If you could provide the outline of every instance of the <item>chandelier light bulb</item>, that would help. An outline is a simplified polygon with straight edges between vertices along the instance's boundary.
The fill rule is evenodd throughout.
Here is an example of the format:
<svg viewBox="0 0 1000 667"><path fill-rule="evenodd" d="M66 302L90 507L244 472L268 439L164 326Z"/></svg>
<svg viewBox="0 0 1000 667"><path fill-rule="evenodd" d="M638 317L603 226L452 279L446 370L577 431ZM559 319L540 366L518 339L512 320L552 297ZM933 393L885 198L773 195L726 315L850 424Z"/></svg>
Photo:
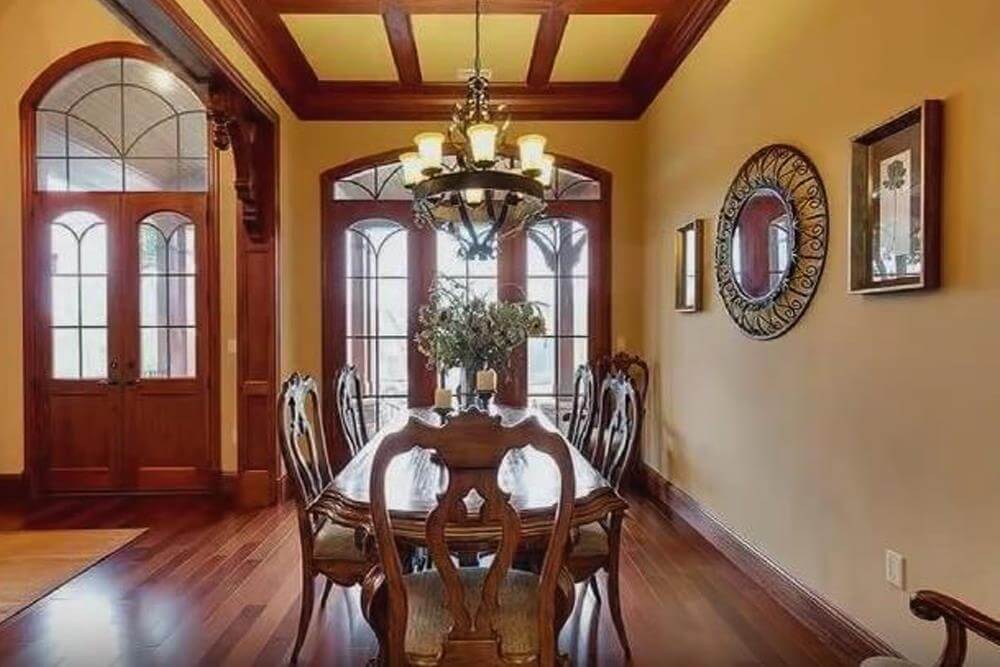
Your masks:
<svg viewBox="0 0 1000 667"><path fill-rule="evenodd" d="M414 139L422 164L424 174L431 175L438 173L442 170L442 165L444 134L439 132L425 132L417 135Z"/></svg>
<svg viewBox="0 0 1000 667"><path fill-rule="evenodd" d="M420 182L424 177L422 172L423 168L423 162L419 154L415 152L408 152L400 155L399 160L402 166L404 185L411 186Z"/></svg>
<svg viewBox="0 0 1000 667"><path fill-rule="evenodd" d="M484 196L484 190L479 188L469 188L464 191L464 197L467 204L471 206L477 206L483 202Z"/></svg>
<svg viewBox="0 0 1000 667"><path fill-rule="evenodd" d="M523 174L530 177L536 177L541 173L543 166L543 158L546 141L544 136L537 134L530 134L519 137L517 141L519 150L520 166Z"/></svg>
<svg viewBox="0 0 1000 667"><path fill-rule="evenodd" d="M498 132L498 127L491 123L479 123L468 127L466 133L473 161L478 166L490 166L495 162L496 148L496 140Z"/></svg>
<svg viewBox="0 0 1000 667"><path fill-rule="evenodd" d="M552 179L553 175L555 158L550 154L542 154L542 164L540 173L537 177L537 179L543 186L548 187L552 184Z"/></svg>

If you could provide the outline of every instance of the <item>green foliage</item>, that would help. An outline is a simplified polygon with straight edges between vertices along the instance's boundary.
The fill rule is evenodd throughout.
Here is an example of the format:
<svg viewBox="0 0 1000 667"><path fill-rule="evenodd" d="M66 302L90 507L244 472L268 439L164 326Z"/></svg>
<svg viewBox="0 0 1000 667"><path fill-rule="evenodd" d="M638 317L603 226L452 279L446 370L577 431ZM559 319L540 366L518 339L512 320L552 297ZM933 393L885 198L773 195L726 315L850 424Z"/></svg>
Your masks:
<svg viewBox="0 0 1000 667"><path fill-rule="evenodd" d="M529 336L545 335L545 324L538 304L526 301L508 301L488 302L477 296L470 296L462 284L452 279L439 278L431 288L428 303L419 309L416 339L419 350L427 357L429 368L454 368L477 369L486 366L496 369L505 368L514 349L523 344Z"/></svg>

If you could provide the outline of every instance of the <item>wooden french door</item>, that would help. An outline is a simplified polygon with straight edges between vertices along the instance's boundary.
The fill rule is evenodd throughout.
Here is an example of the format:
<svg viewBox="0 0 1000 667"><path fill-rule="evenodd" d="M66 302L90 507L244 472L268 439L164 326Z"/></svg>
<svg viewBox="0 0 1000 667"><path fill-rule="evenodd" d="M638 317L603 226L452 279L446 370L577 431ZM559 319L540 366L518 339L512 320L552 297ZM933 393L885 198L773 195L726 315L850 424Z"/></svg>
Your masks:
<svg viewBox="0 0 1000 667"><path fill-rule="evenodd" d="M38 193L34 208L37 348L35 377L38 456L35 460L36 478L47 492L207 489L214 482L209 393L212 368L210 361L209 260L205 194L178 193Z"/></svg>

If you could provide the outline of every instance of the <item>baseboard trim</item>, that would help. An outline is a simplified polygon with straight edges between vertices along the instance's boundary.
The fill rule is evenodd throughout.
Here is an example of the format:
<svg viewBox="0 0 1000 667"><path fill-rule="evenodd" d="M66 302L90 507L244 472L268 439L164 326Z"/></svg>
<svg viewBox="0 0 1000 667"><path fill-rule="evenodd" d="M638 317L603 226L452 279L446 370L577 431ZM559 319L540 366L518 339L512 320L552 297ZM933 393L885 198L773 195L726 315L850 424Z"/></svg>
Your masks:
<svg viewBox="0 0 1000 667"><path fill-rule="evenodd" d="M877 655L901 657L899 653L869 630L793 576L722 522L685 492L672 484L645 463L639 463L635 483L666 515L681 518L718 550L747 576L763 588L785 609L853 665L866 658Z"/></svg>
<svg viewBox="0 0 1000 667"><path fill-rule="evenodd" d="M23 473L2 473L0 476L0 498L9 498L24 497L28 495L28 486L26 478Z"/></svg>

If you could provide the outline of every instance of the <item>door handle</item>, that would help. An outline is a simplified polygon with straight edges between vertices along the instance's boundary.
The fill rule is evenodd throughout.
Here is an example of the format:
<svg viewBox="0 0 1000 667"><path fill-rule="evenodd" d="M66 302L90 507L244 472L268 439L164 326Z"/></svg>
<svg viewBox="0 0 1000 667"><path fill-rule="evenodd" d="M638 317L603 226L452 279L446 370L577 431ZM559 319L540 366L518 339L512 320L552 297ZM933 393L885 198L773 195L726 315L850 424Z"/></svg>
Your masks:
<svg viewBox="0 0 1000 667"><path fill-rule="evenodd" d="M111 386L116 386L120 384L120 380L117 375L118 365L118 361L113 358L109 365L108 377L97 381L100 384Z"/></svg>

